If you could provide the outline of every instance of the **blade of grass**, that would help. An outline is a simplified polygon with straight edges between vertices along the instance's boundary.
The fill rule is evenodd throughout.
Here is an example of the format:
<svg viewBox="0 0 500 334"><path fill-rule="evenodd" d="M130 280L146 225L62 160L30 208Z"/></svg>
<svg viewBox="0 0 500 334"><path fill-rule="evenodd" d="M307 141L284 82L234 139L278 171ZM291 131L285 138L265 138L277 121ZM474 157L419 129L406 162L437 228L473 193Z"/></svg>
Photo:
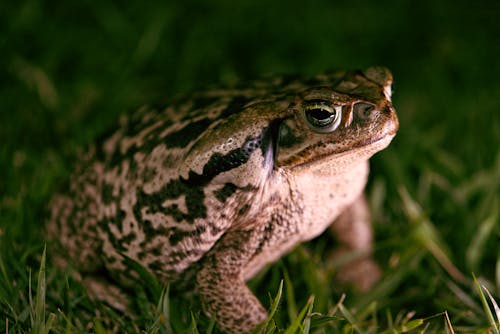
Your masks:
<svg viewBox="0 0 500 334"><path fill-rule="evenodd" d="M28 274L28 288L29 308L29 314L32 328L33 328L35 323L34 314L33 309L34 311L34 305L32 295L32 280L31 269L29 269Z"/></svg>
<svg viewBox="0 0 500 334"><path fill-rule="evenodd" d="M50 313L48 318L44 326L44 329L43 334L48 334L52 328L54 323L57 318L57 317L54 313Z"/></svg>
<svg viewBox="0 0 500 334"><path fill-rule="evenodd" d="M347 294L343 293L340 298L336 305L329 310L328 315L330 316L334 316L337 312L339 310L341 303L342 305L346 297L346 295Z"/></svg>
<svg viewBox="0 0 500 334"><path fill-rule="evenodd" d="M164 332L168 334L173 334L172 329L170 325L170 305L169 301L170 289L170 285L167 285L163 290L160 296L159 303L158 301L157 309L159 313L159 317L158 319L160 324L163 325L161 329L163 333Z"/></svg>
<svg viewBox="0 0 500 334"><path fill-rule="evenodd" d="M107 334L107 333L104 327L100 321L96 320L94 323L94 329L96 334Z"/></svg>
<svg viewBox="0 0 500 334"><path fill-rule="evenodd" d="M405 333L414 331L417 328L425 324L427 319L423 318L412 319L416 312L412 311L407 313L403 312L399 312L393 321L392 316L389 312L388 317L389 326L388 330L382 333Z"/></svg>
<svg viewBox="0 0 500 334"><path fill-rule="evenodd" d="M495 275L496 285L497 291L500 291L500 253L499 251L497 258L496 264Z"/></svg>
<svg viewBox="0 0 500 334"><path fill-rule="evenodd" d="M473 238L467 250L466 255L466 259L468 267L476 270L481 259L484 253L486 243L491 236L492 238L492 232L498 220L498 207L494 206L493 211L489 216L480 223L478 229Z"/></svg>
<svg viewBox="0 0 500 334"><path fill-rule="evenodd" d="M289 321L292 323L293 319L297 318L298 311L297 310L297 306L295 300L295 296L292 283L287 270L284 268L283 272L285 284L286 292L287 300L286 298L287 303L286 304L289 317Z"/></svg>
<svg viewBox="0 0 500 334"><path fill-rule="evenodd" d="M410 221L415 227L414 235L417 239L434 257L448 273L452 277L459 282L466 283L467 281L465 277L453 263L447 254L449 253L437 230L432 223L426 216L418 203L412 199L405 187L399 187L399 193L403 203L403 208Z"/></svg>
<svg viewBox="0 0 500 334"><path fill-rule="evenodd" d="M46 254L46 247L44 247L40 267L38 274L37 292L35 306L34 314L35 324L34 329L33 327L35 333L42 333L44 328L45 314L45 308L46 286L45 266Z"/></svg>
<svg viewBox="0 0 500 334"><path fill-rule="evenodd" d="M199 332L197 328L197 322L193 313L192 311L191 313L191 325L189 331L190 334L199 334Z"/></svg>
<svg viewBox="0 0 500 334"><path fill-rule="evenodd" d="M306 321L307 314L311 315L309 314L313 311L312 310L314 302L314 296L311 296L306 304L300 312L298 316L291 324L284 333L285 334L292 334L297 332L301 326L302 323ZM306 333L309 331L310 323L309 321L307 328L308 326L308 331L306 332L304 328L302 328L301 333Z"/></svg>
<svg viewBox="0 0 500 334"><path fill-rule="evenodd" d="M155 276L143 266L135 260L123 253L119 253L123 256L126 266L131 268L136 271L140 278L143 283L142 285L146 287L149 293L156 298L161 295L162 289L161 284L159 284Z"/></svg>
<svg viewBox="0 0 500 334"><path fill-rule="evenodd" d="M61 318L64 319L64 320L66 324L64 333L68 333L66 334L72 333L76 331L76 328L72 328L74 327L70 318L63 310L59 309L58 308L58 313Z"/></svg>
<svg viewBox="0 0 500 334"><path fill-rule="evenodd" d="M260 333L265 329L267 329L278 308L282 295L284 282L281 280L278 290L278 291L273 301L272 301L270 309L269 314L266 320L255 328L252 332L253 333Z"/></svg>
<svg viewBox="0 0 500 334"><path fill-rule="evenodd" d="M393 316L390 310L388 309L386 309L386 317L389 330L390 328L391 330L394 326L394 323Z"/></svg>
<svg viewBox="0 0 500 334"><path fill-rule="evenodd" d="M490 301L494 308L497 321L495 325L498 331L498 326L500 326L500 309L497 303L487 288L483 285L482 287L487 294L490 300Z"/></svg>
<svg viewBox="0 0 500 334"><path fill-rule="evenodd" d="M466 305L472 310L477 313L481 313L481 308L471 295L465 291L452 281L447 279L446 284L451 292L453 292L456 297L459 301L465 305Z"/></svg>
<svg viewBox="0 0 500 334"><path fill-rule="evenodd" d="M210 321L208 327L206 331L206 334L212 334L213 330L214 332L215 326L215 319L210 319Z"/></svg>
<svg viewBox="0 0 500 334"><path fill-rule="evenodd" d="M401 333L406 333L412 331L417 328L423 325L424 323L424 319L418 318L420 319L409 320L411 321L406 322L399 327L398 332Z"/></svg>
<svg viewBox="0 0 500 334"><path fill-rule="evenodd" d="M3 254L0 257L0 271L2 275L2 283L4 283L0 285L1 290L0 291L4 297L5 301L7 298L8 291L12 291L12 288L11 281L8 274L5 266ZM6 285L4 288L4 284Z"/></svg>
<svg viewBox="0 0 500 334"><path fill-rule="evenodd" d="M368 307L374 301L383 300L385 296L390 295L400 286L401 282L416 269L424 256L425 251L411 248L401 255L401 265L398 266L385 274L383 280L381 280L368 292L359 297L354 307L361 312Z"/></svg>
<svg viewBox="0 0 500 334"><path fill-rule="evenodd" d="M358 326L357 323L357 321L354 316L343 304L339 304L339 309L341 313L344 317L349 323L353 329L354 330L359 333L363 333L362 332Z"/></svg>
<svg viewBox="0 0 500 334"><path fill-rule="evenodd" d="M310 299L311 301L304 319L303 326L303 332L304 334L308 334L310 332L311 324L311 317L314 304L314 298L312 295Z"/></svg>
<svg viewBox="0 0 500 334"><path fill-rule="evenodd" d="M51 329L54 322L56 318L56 314L51 313L46 321L45 316L46 284L46 245L44 248L41 259L40 267L37 278L37 291L34 306L33 303L31 287L31 271L29 277L29 290L30 310L31 326L32 324L31 333L34 334L44 334L48 333Z"/></svg>
<svg viewBox="0 0 500 334"><path fill-rule="evenodd" d="M451 321L448 315L447 311L445 311L444 314L444 320L446 332L448 334L453 334L455 333L451 323Z"/></svg>
<svg viewBox="0 0 500 334"><path fill-rule="evenodd" d="M496 323L483 291L483 289L477 279L475 275L473 273L473 276L474 284L479 294L480 298L481 301L489 323L496 334L500 334L500 331Z"/></svg>

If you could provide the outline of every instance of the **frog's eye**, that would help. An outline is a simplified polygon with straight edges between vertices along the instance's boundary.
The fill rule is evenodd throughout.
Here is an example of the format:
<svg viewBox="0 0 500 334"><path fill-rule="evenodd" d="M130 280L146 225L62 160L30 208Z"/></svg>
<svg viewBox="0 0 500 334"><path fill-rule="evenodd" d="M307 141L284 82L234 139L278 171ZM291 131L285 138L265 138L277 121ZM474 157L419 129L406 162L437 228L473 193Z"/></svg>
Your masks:
<svg viewBox="0 0 500 334"><path fill-rule="evenodd" d="M325 101L318 101L309 101L303 104L303 108L305 119L310 129L316 132L321 133L328 133L333 131L339 126L341 119L341 106L333 105Z"/></svg>

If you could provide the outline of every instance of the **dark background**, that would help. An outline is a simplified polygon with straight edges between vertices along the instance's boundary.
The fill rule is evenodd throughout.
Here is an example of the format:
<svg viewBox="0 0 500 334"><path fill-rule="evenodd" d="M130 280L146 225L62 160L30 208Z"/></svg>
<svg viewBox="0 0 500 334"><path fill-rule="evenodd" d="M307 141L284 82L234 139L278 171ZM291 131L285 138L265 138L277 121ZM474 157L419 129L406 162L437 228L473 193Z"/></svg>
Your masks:
<svg viewBox="0 0 500 334"><path fill-rule="evenodd" d="M264 73L285 73L294 72L312 74L326 69L345 68L363 68L376 64L388 66L395 76L394 98L402 120L402 135L420 138L436 132L442 132L438 145L446 145L460 138L460 145L452 151L460 157L488 163L496 153L498 126L497 107L500 43L498 23L499 2L413 1L260 1L218 1L161 1L116 3L83 1L72 3L48 1L29 1L13 6L2 5L0 28L1 63L3 68L1 93L2 109L2 140L29 149L48 143L55 148L68 133L87 136L87 130L119 113L151 100L166 99L173 93L183 92L215 82L255 77Z"/></svg>
<svg viewBox="0 0 500 334"><path fill-rule="evenodd" d="M4 1L0 6L0 240L2 251L10 256L28 258L26 254L39 253L43 244L41 234L46 204L51 194L65 178L83 146L116 121L121 113L133 110L144 103L165 102L173 95L203 88L207 84L253 78L268 73L295 73L314 74L324 70L365 68L371 65L384 65L392 71L395 79L393 100L400 119L400 131L390 148L375 157L372 166L382 188L374 187L370 180L369 192L383 189L384 214L377 214L377 239L404 244L408 229L408 218L398 189L405 188L420 205L423 213L432 221L458 268L467 275L473 271L494 282L500 242L498 218L500 171L500 79L500 54L499 1L339 1L236 1L232 0L192 1L105 2L79 1ZM493 219L493 226L484 238L480 255L470 255L473 240L487 219ZM416 284L432 275L433 271L422 269L423 277ZM414 296L423 294L417 289Z"/></svg>

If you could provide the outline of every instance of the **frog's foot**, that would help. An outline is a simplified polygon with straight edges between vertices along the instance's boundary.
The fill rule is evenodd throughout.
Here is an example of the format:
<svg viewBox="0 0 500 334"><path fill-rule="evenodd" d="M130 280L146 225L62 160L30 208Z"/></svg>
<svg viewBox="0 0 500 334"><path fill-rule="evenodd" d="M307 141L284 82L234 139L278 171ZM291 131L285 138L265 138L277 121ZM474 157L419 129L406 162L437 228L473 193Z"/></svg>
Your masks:
<svg viewBox="0 0 500 334"><path fill-rule="evenodd" d="M371 259L371 255L373 243L373 233L371 227L368 205L363 194L341 214L331 226L331 230L335 233L336 237L341 243L341 248L333 253L330 257L333 261L339 264L337 277L340 282L353 284L359 291L367 291L380 278L381 272L378 265Z"/></svg>
<svg viewBox="0 0 500 334"><path fill-rule="evenodd" d="M88 291L89 297L93 300L106 303L113 308L125 314L132 314L130 307L130 300L127 294L121 289L117 286L99 277L95 276L82 276L81 280L87 291Z"/></svg>
<svg viewBox="0 0 500 334"><path fill-rule="evenodd" d="M267 317L267 312L256 297L249 289L244 281L242 269L247 265L248 261L255 252L260 243L258 238L261 234L261 230L257 229L251 231L244 231L236 230L226 234L206 256L196 276L196 285L206 313L215 320L222 331L229 334L237 334L249 333Z"/></svg>
<svg viewBox="0 0 500 334"><path fill-rule="evenodd" d="M86 263L80 263L80 266L88 270L90 266L90 270L79 271L75 270L69 260L70 256L65 253L54 251L51 255L51 262L62 272L67 273L76 281L82 284L87 292L91 300L105 303L119 311L127 314L131 314L129 311L130 299L127 294L116 285L98 274L103 270L100 266L101 262L95 259L92 266L86 265Z"/></svg>
<svg viewBox="0 0 500 334"><path fill-rule="evenodd" d="M335 277L337 281L344 285L352 285L359 291L364 292L369 291L372 286L378 281L381 275L381 271L378 265L366 254L357 254L347 250L337 250L331 255L330 260L334 263L339 263L337 269L337 273Z"/></svg>
<svg viewBox="0 0 500 334"><path fill-rule="evenodd" d="M203 270L198 276L198 288L203 301L203 307L208 315L216 320L219 328L226 333L231 334L242 334L249 333L257 326L269 316L266 311L259 301L248 288L243 280L237 277L227 277L214 275L207 270ZM213 279L218 279L217 284L213 286Z"/></svg>

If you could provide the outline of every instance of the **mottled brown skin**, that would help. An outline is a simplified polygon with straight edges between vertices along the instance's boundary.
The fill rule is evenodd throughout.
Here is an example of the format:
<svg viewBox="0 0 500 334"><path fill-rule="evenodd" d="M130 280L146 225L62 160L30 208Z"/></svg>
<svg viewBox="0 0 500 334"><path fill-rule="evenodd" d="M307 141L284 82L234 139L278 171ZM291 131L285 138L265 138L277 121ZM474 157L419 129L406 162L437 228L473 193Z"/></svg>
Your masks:
<svg viewBox="0 0 500 334"><path fill-rule="evenodd" d="M398 123L390 98L392 75L385 68L371 68L365 71L341 71L323 74L306 80L292 77L258 81L246 86L211 90L172 102L168 107L156 109L145 108L123 121L118 129L95 146L79 164L71 179L68 191L54 197L51 206L52 213L47 230L48 236L62 247L64 254L81 273L91 293L121 309L125 302L116 288L103 282L95 274L105 268L117 282L124 286L136 283L140 276L129 266L128 258L140 263L163 283L180 288L193 283L208 314L216 319L218 326L227 333L247 333L268 316L265 309L244 283L266 265L277 259L299 243L320 235L329 225L344 246L339 252L363 250L369 252L373 243L367 208L362 192L368 176L368 158L388 145L397 131ZM338 277L363 289L368 289L378 275L378 266L366 255L347 267Z"/></svg>

